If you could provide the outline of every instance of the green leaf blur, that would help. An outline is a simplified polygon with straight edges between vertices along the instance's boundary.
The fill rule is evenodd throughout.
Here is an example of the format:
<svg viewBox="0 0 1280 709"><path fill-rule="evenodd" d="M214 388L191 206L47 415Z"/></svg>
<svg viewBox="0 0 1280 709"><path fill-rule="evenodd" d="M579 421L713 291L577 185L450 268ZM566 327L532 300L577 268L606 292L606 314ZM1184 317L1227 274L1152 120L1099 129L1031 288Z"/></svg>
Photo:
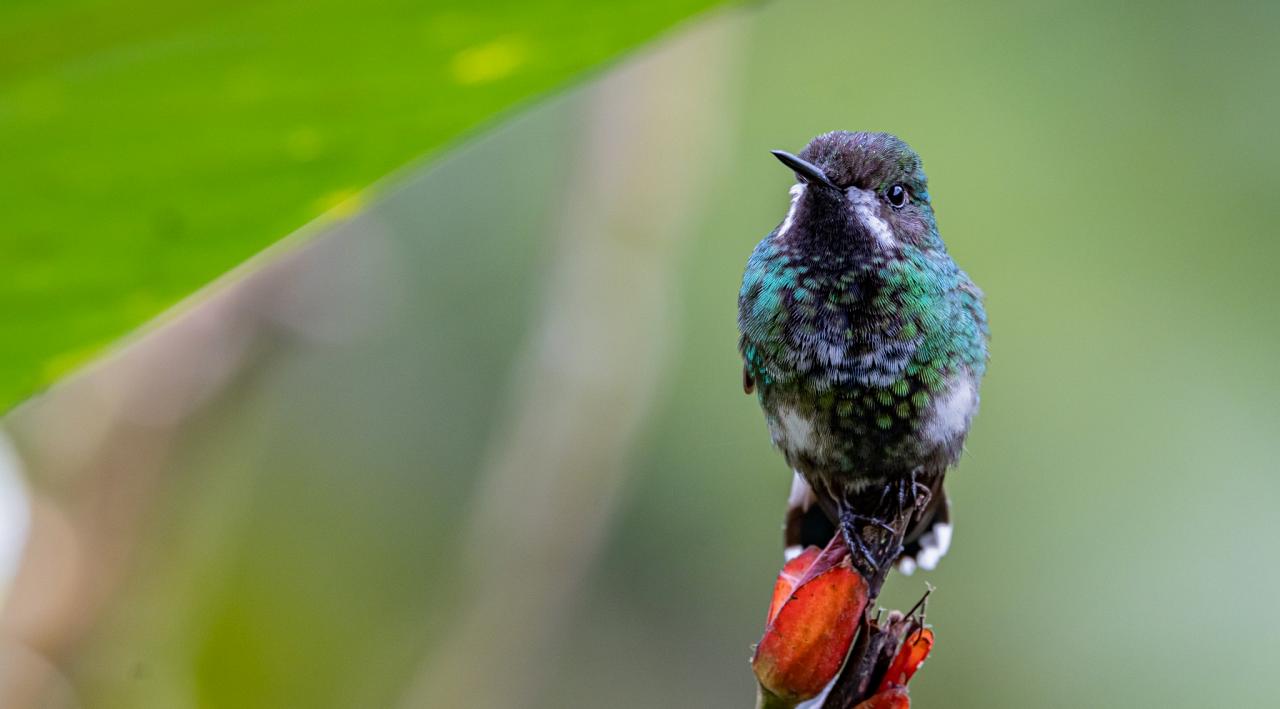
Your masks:
<svg viewBox="0 0 1280 709"><path fill-rule="evenodd" d="M4 204L0 230L0 319L6 331L0 350L0 411L77 365L129 330L291 231L330 209L358 210L362 191L379 178L514 106L609 58L706 6L714 0L629 0L607 3L566 1L422 2L383 0L362 3L214 0L168 3L151 0L13 0L0 4L0 191Z"/></svg>

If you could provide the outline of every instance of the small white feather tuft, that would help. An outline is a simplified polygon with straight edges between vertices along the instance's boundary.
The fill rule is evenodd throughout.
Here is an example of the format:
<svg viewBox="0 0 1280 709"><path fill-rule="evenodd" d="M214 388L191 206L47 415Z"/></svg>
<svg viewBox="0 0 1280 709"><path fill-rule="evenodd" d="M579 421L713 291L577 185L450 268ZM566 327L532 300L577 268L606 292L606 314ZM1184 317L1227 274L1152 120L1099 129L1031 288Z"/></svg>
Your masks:
<svg viewBox="0 0 1280 709"><path fill-rule="evenodd" d="M919 543L921 548L917 556L916 560L920 568L927 570L935 569L939 561L948 552L952 536L952 526L948 523L941 523L933 526L930 531L920 538Z"/></svg>
<svg viewBox="0 0 1280 709"><path fill-rule="evenodd" d="M779 229L778 236L781 237L786 235L793 225L799 202L801 197L806 189L806 185L802 183L797 183L790 188L791 201L789 209L783 222Z"/></svg>
<svg viewBox="0 0 1280 709"><path fill-rule="evenodd" d="M880 215L881 206L875 192L855 187L851 187L846 191L856 216L863 226L877 241L883 249L893 248L898 244L890 226Z"/></svg>

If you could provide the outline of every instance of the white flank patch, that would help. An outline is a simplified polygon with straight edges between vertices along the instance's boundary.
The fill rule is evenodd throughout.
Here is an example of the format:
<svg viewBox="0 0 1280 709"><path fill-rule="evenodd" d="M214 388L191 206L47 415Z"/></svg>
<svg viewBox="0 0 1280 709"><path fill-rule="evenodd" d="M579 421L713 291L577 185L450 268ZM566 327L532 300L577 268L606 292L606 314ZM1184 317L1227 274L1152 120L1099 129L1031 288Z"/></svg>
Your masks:
<svg viewBox="0 0 1280 709"><path fill-rule="evenodd" d="M790 188L789 193L791 197L790 207L782 224L779 229L778 236L781 237L786 235L793 225L799 202L801 197L806 189L806 185L802 183L797 183Z"/></svg>
<svg viewBox="0 0 1280 709"><path fill-rule="evenodd" d="M850 187L847 192L851 204L858 220L868 232L872 234L882 248L891 248L897 245L894 235L888 224L880 215L880 202L874 192L855 187Z"/></svg>
<svg viewBox="0 0 1280 709"><path fill-rule="evenodd" d="M936 400L925 424L923 433L931 441L938 444L948 444L966 431L972 417L976 410L978 401L975 385L971 377L964 374L952 380L946 393Z"/></svg>
<svg viewBox="0 0 1280 709"><path fill-rule="evenodd" d="M799 545L795 545L784 548L784 563L791 561L803 553L803 547Z"/></svg>
<svg viewBox="0 0 1280 709"><path fill-rule="evenodd" d="M779 411L778 419L781 430L780 444L793 451L810 451L814 450L816 442L813 435L813 422L793 409L785 408Z"/></svg>
<svg viewBox="0 0 1280 709"><path fill-rule="evenodd" d="M927 570L933 570L949 549L952 536L952 527L949 523L935 524L929 532L922 536L919 541L921 548L916 560L920 568Z"/></svg>

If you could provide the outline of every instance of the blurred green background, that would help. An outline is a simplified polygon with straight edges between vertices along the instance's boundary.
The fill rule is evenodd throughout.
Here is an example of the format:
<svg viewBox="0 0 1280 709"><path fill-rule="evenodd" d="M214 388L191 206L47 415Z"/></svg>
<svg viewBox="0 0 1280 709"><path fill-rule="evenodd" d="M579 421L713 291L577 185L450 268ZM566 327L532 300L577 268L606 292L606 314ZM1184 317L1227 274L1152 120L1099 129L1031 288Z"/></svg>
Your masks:
<svg viewBox="0 0 1280 709"><path fill-rule="evenodd" d="M118 537L92 603L71 592L67 607L94 609L41 650L75 700L88 707L453 706L470 696L476 706L743 707L753 700L748 647L758 636L780 554L780 520L791 475L770 445L754 400L742 395L735 343L736 290L747 253L783 216L791 177L766 153L836 128L895 131L923 153L942 232L955 258L986 291L994 338L980 415L950 486L958 532L938 572L891 581L886 604L909 606L930 581L938 648L911 687L917 707L1271 706L1270 670L1280 659L1277 538L1280 318L1276 313L1280 168L1280 7L1272 3L852 3L786 0L710 15L583 86L531 109L395 183L157 327L118 355L6 419L37 493L92 545Z"/></svg>

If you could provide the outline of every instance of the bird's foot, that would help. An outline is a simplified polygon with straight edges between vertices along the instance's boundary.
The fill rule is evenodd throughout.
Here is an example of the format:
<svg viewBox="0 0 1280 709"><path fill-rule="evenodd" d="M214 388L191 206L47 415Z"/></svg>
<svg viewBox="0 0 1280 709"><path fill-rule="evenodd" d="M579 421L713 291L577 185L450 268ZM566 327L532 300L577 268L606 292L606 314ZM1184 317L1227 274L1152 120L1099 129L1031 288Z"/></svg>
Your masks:
<svg viewBox="0 0 1280 709"><path fill-rule="evenodd" d="M845 508L840 511L840 530L854 558L852 563L877 590L882 582L887 570L902 552L901 533L896 527L880 519L855 513L851 510ZM875 529L874 537L880 537L873 543L868 541L868 529Z"/></svg>
<svg viewBox="0 0 1280 709"><path fill-rule="evenodd" d="M921 509L927 506L933 495L932 488L917 479L918 470L913 470L904 483L898 486L898 497L899 509L904 510L913 508Z"/></svg>

